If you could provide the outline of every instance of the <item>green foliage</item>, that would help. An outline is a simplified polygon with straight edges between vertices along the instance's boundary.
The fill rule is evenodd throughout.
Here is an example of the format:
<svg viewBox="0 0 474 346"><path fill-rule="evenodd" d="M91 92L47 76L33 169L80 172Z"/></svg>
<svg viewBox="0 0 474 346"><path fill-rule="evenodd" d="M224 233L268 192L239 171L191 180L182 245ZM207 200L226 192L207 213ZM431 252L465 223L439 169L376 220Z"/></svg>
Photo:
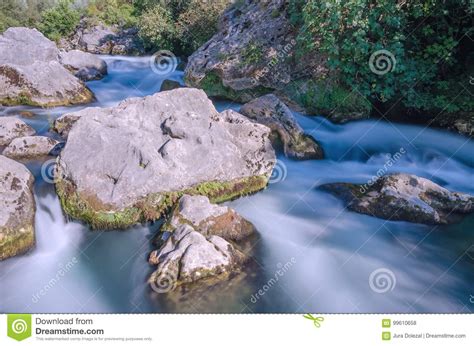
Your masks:
<svg viewBox="0 0 474 346"><path fill-rule="evenodd" d="M326 81L317 81L310 80L306 81L299 81L293 82L285 89L290 97L311 113L327 115L334 114L340 114L359 113L368 116L371 111L371 104L357 93L338 85L333 85Z"/></svg>
<svg viewBox="0 0 474 346"><path fill-rule="evenodd" d="M41 18L41 13L46 9L51 7L51 0L26 0L22 1L16 0L2 0L0 3L0 33L11 27L23 26L36 27Z"/></svg>
<svg viewBox="0 0 474 346"><path fill-rule="evenodd" d="M246 46L241 55L242 59L240 63L243 66L253 65L258 64L261 60L262 62L263 54L262 47L260 46L256 43L253 42Z"/></svg>
<svg viewBox="0 0 474 346"><path fill-rule="evenodd" d="M301 50L305 52L316 51L327 55L330 69L336 73L342 86L349 89L357 88L359 92L373 102L386 103L396 103L400 98L406 107L418 109L443 109L447 107L455 111L450 95L453 88L458 89L456 79L468 80L465 70L466 62L461 51L471 44L469 38L465 36L468 32L472 33L472 18L469 14L469 0L421 0L405 1L383 0L374 1L368 0L307 0L292 0L290 7L290 19L296 25L300 25L299 41ZM469 102L456 100L456 104L469 106ZM375 54L383 50L390 54Z"/></svg>
<svg viewBox="0 0 474 346"><path fill-rule="evenodd" d="M175 31L170 11L159 5L147 9L141 16L138 23L139 33L140 36L144 42L146 48L151 49L155 48L172 50L174 45Z"/></svg>
<svg viewBox="0 0 474 346"><path fill-rule="evenodd" d="M39 30L49 38L56 41L62 37L70 35L74 30L78 24L81 16L80 11L74 8L73 7L71 1L67 0L60 0L55 7L45 10L42 14L41 22L39 24Z"/></svg>
<svg viewBox="0 0 474 346"><path fill-rule="evenodd" d="M15 26L20 26L21 24L20 20L22 11L22 7L18 3L16 0L3 0L0 3L0 32L4 32L7 28Z"/></svg>
<svg viewBox="0 0 474 346"><path fill-rule="evenodd" d="M121 27L131 27L137 24L137 19L135 15L135 10L130 1L124 0L91 0L86 9L86 14L88 17L95 18L104 23L110 25L117 25Z"/></svg>
<svg viewBox="0 0 474 346"><path fill-rule="evenodd" d="M204 2L200 0L191 0L187 1L177 0L164 0L158 1L142 0L135 4L137 13L141 13L139 19L139 33L147 48L156 50L161 49L167 49L171 50L178 55L189 55L208 40L216 33L218 19L223 10L228 6L229 0L215 0L208 2Z"/></svg>

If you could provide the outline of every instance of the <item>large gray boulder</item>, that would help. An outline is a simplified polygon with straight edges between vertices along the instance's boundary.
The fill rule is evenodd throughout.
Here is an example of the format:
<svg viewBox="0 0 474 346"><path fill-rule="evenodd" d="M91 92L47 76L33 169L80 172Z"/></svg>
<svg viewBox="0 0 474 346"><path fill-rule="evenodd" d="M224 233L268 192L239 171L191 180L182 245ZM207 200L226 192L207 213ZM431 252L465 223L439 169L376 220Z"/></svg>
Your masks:
<svg viewBox="0 0 474 346"><path fill-rule="evenodd" d="M19 137L14 139L4 150L2 154L7 157L14 159L31 159L40 157L50 155L55 153L55 149L60 142L48 137L42 136L27 136L25 137Z"/></svg>
<svg viewBox="0 0 474 346"><path fill-rule="evenodd" d="M12 140L19 137L30 136L34 135L36 133L34 129L21 120L15 117L11 116L0 116L0 146L5 146L9 144Z"/></svg>
<svg viewBox="0 0 474 346"><path fill-rule="evenodd" d="M9 28L0 37L0 104L7 105L27 104L28 105L53 107L52 106L66 105L90 102L93 98L92 92L77 78L70 73L59 61L59 52L55 44L35 29L21 28Z"/></svg>
<svg viewBox="0 0 474 346"><path fill-rule="evenodd" d="M314 54L309 54L294 59L297 46L296 31L289 19L289 2L285 0L259 1L244 0L237 2L224 12L220 20L219 31L206 43L190 56L185 72L185 81L188 86L203 88L211 96L225 97L234 100L245 102L272 91L284 89L290 82L297 79L324 77L327 72L325 57Z"/></svg>
<svg viewBox="0 0 474 346"><path fill-rule="evenodd" d="M451 192L427 179L409 174L398 173L384 176L373 185L360 185L345 183L326 184L321 187L343 198L351 210L385 219L407 221L426 224L445 224L459 221L461 215L474 212L474 197L465 193Z"/></svg>
<svg viewBox="0 0 474 346"><path fill-rule="evenodd" d="M219 114L204 92L196 89L184 88L159 93L143 98L132 98L121 102L118 106L109 108L87 108L76 113L79 117L69 133L67 142L58 160L56 182L56 187L65 211L72 216L86 221L96 228L127 227L138 222L156 219L184 193L205 195L215 202L227 200L255 192L266 187L267 183L275 162L275 154L268 137L271 129L256 123L233 111L226 111Z"/></svg>
<svg viewBox="0 0 474 346"><path fill-rule="evenodd" d="M172 233L160 249L152 252L149 260L150 264L157 265L157 269L151 276L149 281L152 288L159 291L164 289L164 282L167 288L171 289L180 284L193 282L213 277L213 281L225 278L229 274L240 270L242 264L251 257L241 249L241 243L255 232L254 226L230 208L211 204L208 198L204 196L196 196L184 195L177 204L167 224L162 229Z"/></svg>
<svg viewBox="0 0 474 346"><path fill-rule="evenodd" d="M103 60L92 54L78 50L73 50L69 51L61 51L59 54L61 64L74 74L75 76L84 81L95 80L103 78L107 73L107 64Z"/></svg>
<svg viewBox="0 0 474 346"><path fill-rule="evenodd" d="M26 167L19 163L0 155L0 260L20 254L24 253L35 245L34 226L35 204L33 194L33 185L34 179L32 175Z"/></svg>
<svg viewBox="0 0 474 346"><path fill-rule="evenodd" d="M273 142L281 142L286 156L297 159L323 159L323 150L313 138L304 134L303 130L296 121L290 109L277 97L271 93L251 101L247 103L240 108L240 113L272 129L273 138Z"/></svg>

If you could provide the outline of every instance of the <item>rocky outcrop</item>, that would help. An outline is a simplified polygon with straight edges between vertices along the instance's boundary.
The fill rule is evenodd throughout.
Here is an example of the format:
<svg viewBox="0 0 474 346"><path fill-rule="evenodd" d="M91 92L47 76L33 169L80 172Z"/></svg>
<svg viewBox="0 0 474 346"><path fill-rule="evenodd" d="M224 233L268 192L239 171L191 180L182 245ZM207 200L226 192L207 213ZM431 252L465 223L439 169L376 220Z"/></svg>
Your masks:
<svg viewBox="0 0 474 346"><path fill-rule="evenodd" d="M226 111L219 114L204 92L196 89L182 88L142 98L132 98L121 102L118 106L109 108L89 108L76 113L80 117L70 131L67 142L58 160L56 177L56 187L64 209L69 215L87 222L96 228L124 228L139 222L156 219L184 193L206 195L215 203L258 191L265 188L275 162L275 155L268 138L270 131L267 127L252 122L234 111Z"/></svg>
<svg viewBox="0 0 474 346"><path fill-rule="evenodd" d="M102 24L97 24L91 23L87 18L83 18L80 22L74 34L67 38L61 39L59 43L59 47L68 50L79 50L95 54L130 55L143 55L145 51L141 42L138 37L137 29L121 29L116 26L109 26Z"/></svg>
<svg viewBox="0 0 474 346"><path fill-rule="evenodd" d="M285 156L297 159L323 159L323 150L313 138L304 134L303 130L298 124L294 118L292 113L288 107L273 94L268 94L243 105L240 110L240 113L261 124L268 126L272 131L274 143L282 142Z"/></svg>
<svg viewBox="0 0 474 346"><path fill-rule="evenodd" d="M61 143L49 137L41 136L28 136L24 137L15 138L4 150L2 154L7 157L14 159L30 159L55 154L56 152L55 148Z"/></svg>
<svg viewBox="0 0 474 346"><path fill-rule="evenodd" d="M103 60L92 54L84 52L77 50L72 50L70 51L61 51L59 55L61 64L74 74L75 76L84 81L95 80L103 78L107 73L107 64Z"/></svg>
<svg viewBox="0 0 474 346"><path fill-rule="evenodd" d="M452 192L425 178L407 174L400 173L385 176L381 178L374 184L370 186L344 183L326 184L321 187L343 198L351 210L385 219L396 221L406 221L427 224L445 224L459 221L462 214L474 213L474 197L470 195L456 192Z"/></svg>
<svg viewBox="0 0 474 346"><path fill-rule="evenodd" d="M33 195L33 186L34 178L27 168L21 164L0 155L0 260L24 253L34 246L35 241L34 230L35 201Z"/></svg>
<svg viewBox="0 0 474 346"><path fill-rule="evenodd" d="M193 196L185 195L178 202L168 222L163 228L171 234L162 247L152 252L149 262L153 265L157 265L157 269L151 276L149 281L152 287L159 292L165 288L171 289L180 284L195 282L207 278L221 279L233 272L239 271L241 266L250 257L241 250L238 244L255 232L254 226L230 208L211 204L208 198L204 196Z"/></svg>
<svg viewBox="0 0 474 346"><path fill-rule="evenodd" d="M21 120L15 117L9 116L2 116L0 119L0 146L5 146L9 144L12 140L19 137L30 136L34 135L36 133L34 129Z"/></svg>
<svg viewBox="0 0 474 346"><path fill-rule="evenodd" d="M296 31L289 21L288 4L287 0L257 1L246 0L237 2L224 13L221 19L218 33L214 36L191 56L185 71L185 80L187 85L204 89L208 95L224 97L234 100L246 102L275 90L282 90L293 80L307 78L321 78L327 74L326 61L325 57L312 54L295 59L296 41Z"/></svg>
<svg viewBox="0 0 474 346"><path fill-rule="evenodd" d="M53 106L66 105L90 102L93 98L92 92L77 78L70 73L59 61L59 52L54 43L46 38L36 29L20 28L10 28L0 36L0 104L7 105L24 104L38 106Z"/></svg>

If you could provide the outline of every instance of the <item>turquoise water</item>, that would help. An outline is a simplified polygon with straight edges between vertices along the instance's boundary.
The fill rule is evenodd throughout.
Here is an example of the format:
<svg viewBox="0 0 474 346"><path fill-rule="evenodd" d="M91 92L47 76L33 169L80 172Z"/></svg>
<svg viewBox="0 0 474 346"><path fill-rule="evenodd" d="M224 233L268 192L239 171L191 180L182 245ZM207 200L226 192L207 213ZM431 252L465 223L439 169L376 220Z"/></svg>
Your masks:
<svg viewBox="0 0 474 346"><path fill-rule="evenodd" d="M307 117L295 114L302 127L321 142L326 154L326 160L308 161L292 161L280 155L271 183L266 191L227 203L255 224L260 236L255 246L255 260L246 271L210 288L175 292L171 294L156 294L149 289L146 280L153 268L146 263L153 237L158 231L159 223L140 226L126 231L93 232L79 222L67 220L63 215L52 185L42 179L40 162L29 162L28 166L36 176L35 194L37 205L36 225L37 247L25 255L0 262L0 312L308 312L471 312L474 308L469 298L474 294L474 217L470 216L457 225L435 227L403 222L391 222L347 211L340 200L318 189L321 184L339 181L365 183L397 152L404 152L388 171L412 173L429 178L451 190L474 193L474 143L466 138L449 132L410 125L402 125L373 120L336 125L320 117ZM109 74L104 80L87 83L97 96L94 106L109 106L129 97L143 96L157 92L164 78L182 81L182 71L164 77L153 73L146 58L105 57L109 67ZM35 116L23 119L36 128L39 133L54 136L49 130L49 125L56 117L82 106L44 110L27 107L13 107L1 109L0 114L17 114L21 110L30 110ZM239 105L216 100L218 110L230 108L238 109ZM385 272L378 280L374 273Z"/></svg>

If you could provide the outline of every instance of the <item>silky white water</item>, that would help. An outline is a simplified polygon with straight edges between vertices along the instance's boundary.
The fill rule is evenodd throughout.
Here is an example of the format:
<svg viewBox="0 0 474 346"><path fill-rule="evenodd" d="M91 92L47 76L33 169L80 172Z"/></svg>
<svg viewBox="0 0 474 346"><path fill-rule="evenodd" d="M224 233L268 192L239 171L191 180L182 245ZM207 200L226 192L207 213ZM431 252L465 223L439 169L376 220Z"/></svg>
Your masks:
<svg viewBox="0 0 474 346"><path fill-rule="evenodd" d="M156 294L149 289L146 281L153 268L147 264L148 253L153 249L152 239L159 229L159 222L123 231L93 232L79 222L69 221L64 217L53 185L44 180L41 174L41 162L27 162L36 178L35 193L37 206L36 221L37 246L27 254L0 262L0 312L327 312L471 312L474 308L470 298L474 293L474 216L467 217L459 224L435 227L403 222L391 222L347 211L341 201L317 187L327 182L352 182L365 183L378 173L407 172L426 177L451 190L474 193L474 144L472 140L446 131L374 120L353 122L345 125L335 125L320 117L307 117L295 114L300 124L323 145L326 156L324 160L292 161L279 154L279 161L267 190L227 203L256 225L260 236L255 248L256 263L244 273L229 281L205 290L201 289L181 295ZM110 74L102 80L88 83L98 99L91 106L111 106L128 97L140 97L158 92L164 78L182 81L182 71L166 76L157 75L149 68L149 58L106 57ZM22 118L41 134L55 136L49 130L50 124L57 116L84 106L41 109L26 107L12 107L0 109L0 115L17 115L20 110L33 111L34 117ZM238 109L239 104L215 101L218 110L229 108Z"/></svg>

